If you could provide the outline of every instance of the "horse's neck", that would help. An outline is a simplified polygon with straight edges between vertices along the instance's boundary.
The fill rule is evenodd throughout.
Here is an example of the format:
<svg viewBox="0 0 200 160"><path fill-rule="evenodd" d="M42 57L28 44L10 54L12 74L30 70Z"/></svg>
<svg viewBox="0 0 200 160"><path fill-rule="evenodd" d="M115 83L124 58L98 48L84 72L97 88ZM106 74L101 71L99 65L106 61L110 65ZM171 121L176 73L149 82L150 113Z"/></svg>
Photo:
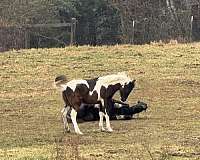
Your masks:
<svg viewBox="0 0 200 160"><path fill-rule="evenodd" d="M112 85L112 88L108 91L110 92L109 95L112 96L120 89L121 85L122 84L117 83L119 84Z"/></svg>

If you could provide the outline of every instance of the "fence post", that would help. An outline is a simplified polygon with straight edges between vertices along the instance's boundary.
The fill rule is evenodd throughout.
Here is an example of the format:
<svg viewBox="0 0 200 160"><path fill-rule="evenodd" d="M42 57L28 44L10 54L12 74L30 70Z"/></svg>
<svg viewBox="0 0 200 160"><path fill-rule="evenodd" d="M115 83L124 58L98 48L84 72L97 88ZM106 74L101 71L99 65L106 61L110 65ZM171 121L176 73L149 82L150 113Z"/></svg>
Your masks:
<svg viewBox="0 0 200 160"><path fill-rule="evenodd" d="M190 42L192 42L192 37L193 25L193 16L191 16L190 25Z"/></svg>
<svg viewBox="0 0 200 160"><path fill-rule="evenodd" d="M71 21L71 32L70 45L74 45L76 41L75 37L76 35L75 36L76 28L76 18L72 18Z"/></svg>
<svg viewBox="0 0 200 160"><path fill-rule="evenodd" d="M135 25L135 21L133 19L132 24L132 33L131 44L134 44L134 31Z"/></svg>

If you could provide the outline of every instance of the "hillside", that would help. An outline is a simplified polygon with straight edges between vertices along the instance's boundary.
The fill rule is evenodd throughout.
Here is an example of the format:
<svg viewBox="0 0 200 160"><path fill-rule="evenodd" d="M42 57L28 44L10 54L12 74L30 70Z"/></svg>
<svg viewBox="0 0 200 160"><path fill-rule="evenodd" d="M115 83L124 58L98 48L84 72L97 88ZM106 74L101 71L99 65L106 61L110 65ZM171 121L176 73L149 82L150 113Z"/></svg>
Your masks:
<svg viewBox="0 0 200 160"><path fill-rule="evenodd" d="M0 85L0 128L1 132L0 137L0 159L34 160L61 159L67 157L66 159L116 159L120 160L139 159L172 159L174 160L185 159L197 160L200 156L200 109L199 105L200 101L200 43L193 44L163 45L162 44L134 46L128 45L93 47L86 46L49 49L32 49L6 52L0 54ZM78 136L73 133L67 134L63 134L60 112L63 106L63 102L60 95L52 85L54 80L57 75L64 74L70 79L81 78L92 78L103 75L115 73L122 71L127 71L132 78L136 80L136 90L132 92L128 100L129 104L134 104L139 100L145 101L149 106L148 112L140 114L140 118L127 121L112 121L111 124L115 130L113 134L105 133L98 132L98 122L81 123L80 128L84 134L83 136Z"/></svg>

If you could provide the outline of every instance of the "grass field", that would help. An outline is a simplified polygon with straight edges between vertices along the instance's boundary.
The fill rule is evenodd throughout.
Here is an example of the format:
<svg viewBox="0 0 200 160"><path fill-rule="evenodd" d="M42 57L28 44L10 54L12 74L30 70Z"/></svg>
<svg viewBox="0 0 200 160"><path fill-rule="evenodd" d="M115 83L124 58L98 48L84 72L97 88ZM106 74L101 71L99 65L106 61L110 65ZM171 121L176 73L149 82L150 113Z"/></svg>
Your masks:
<svg viewBox="0 0 200 160"><path fill-rule="evenodd" d="M163 45L152 45L130 46L132 45L92 47L87 46L77 47L69 47L61 49L34 49L5 52L0 54L0 160L37 160L66 159L101 160L105 159L128 160L196 160L200 159L200 47L200 43L193 44ZM136 89L131 94L128 100L129 104L133 104L140 100L145 101L149 106L148 112L140 114L140 118L126 121L111 121L114 130L113 134L107 133L98 132L98 122L81 123L80 128L84 135L79 137L73 133L64 134L60 114L63 104L60 94L53 88L52 83L57 75L64 74L70 79L81 78L91 78L127 70L131 78L136 79Z"/></svg>

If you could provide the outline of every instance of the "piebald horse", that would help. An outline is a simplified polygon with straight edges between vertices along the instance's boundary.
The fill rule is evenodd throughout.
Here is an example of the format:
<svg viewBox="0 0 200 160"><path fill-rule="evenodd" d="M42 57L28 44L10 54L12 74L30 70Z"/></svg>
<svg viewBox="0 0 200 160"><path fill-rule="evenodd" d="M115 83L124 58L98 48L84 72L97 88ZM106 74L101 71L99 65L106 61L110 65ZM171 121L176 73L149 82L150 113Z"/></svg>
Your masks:
<svg viewBox="0 0 200 160"><path fill-rule="evenodd" d="M119 73L100 77L92 79L86 80L80 79L82 80L72 80L68 82L66 76L62 75L55 78L55 87L61 91L66 108L63 115L64 125L65 130L70 131L66 116L65 116L68 110L67 108L71 108L71 112L70 114L73 125L76 133L79 134L83 134L80 130L77 123L76 119L77 115L77 112L82 104L84 103L89 104L102 104L100 105L99 114L100 119L99 122L99 127L101 131L105 131L104 127L103 126L103 118L105 115L106 123L106 127L107 131L111 132L113 131L110 125L109 115L110 113L110 109L113 107L112 98L119 89L120 93L121 101L125 102L133 88L135 87L135 80L131 80L131 79L125 72L121 72Z"/></svg>

